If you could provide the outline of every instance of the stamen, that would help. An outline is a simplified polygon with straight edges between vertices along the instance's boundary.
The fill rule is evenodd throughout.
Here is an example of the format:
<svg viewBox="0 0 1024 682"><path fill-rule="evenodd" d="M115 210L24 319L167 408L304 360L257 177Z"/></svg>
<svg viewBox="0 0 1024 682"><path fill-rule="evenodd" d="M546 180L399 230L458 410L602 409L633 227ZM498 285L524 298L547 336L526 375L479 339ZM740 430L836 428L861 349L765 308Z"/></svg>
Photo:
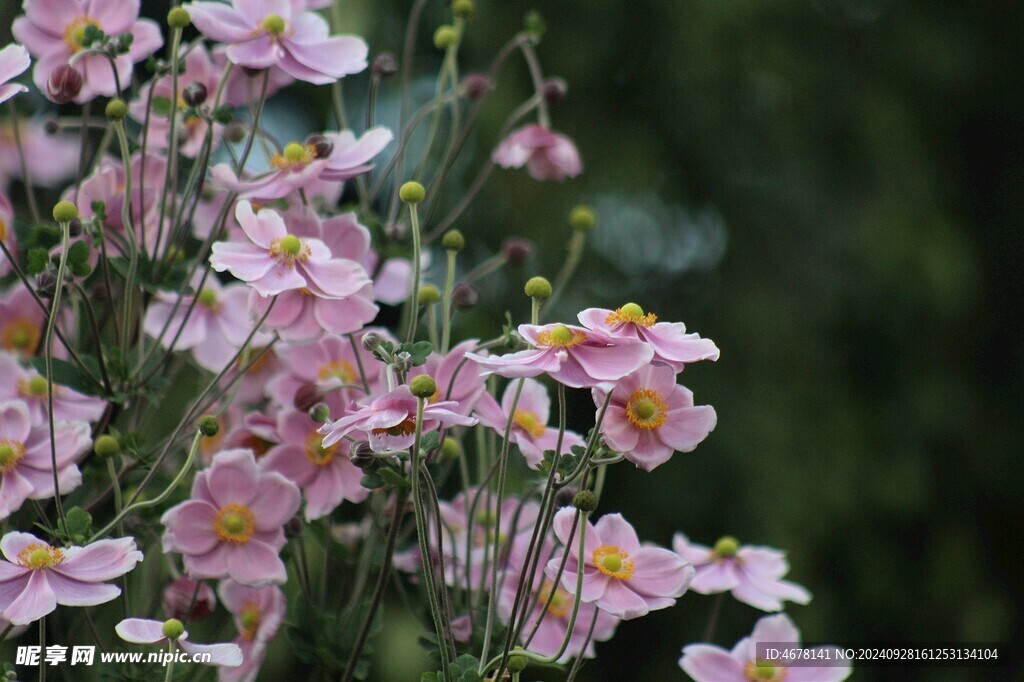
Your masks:
<svg viewBox="0 0 1024 682"><path fill-rule="evenodd" d="M546 425L540 422L538 415L532 411L516 409L513 415L513 422L529 433L532 437L537 438L543 436L546 430Z"/></svg>
<svg viewBox="0 0 1024 682"><path fill-rule="evenodd" d="M660 393L651 389L639 389L631 394L628 399L625 410L627 419L635 426L642 429L651 430L658 428L664 423L667 417L668 406Z"/></svg>
<svg viewBox="0 0 1024 682"><path fill-rule="evenodd" d="M643 309L635 303L627 303L606 316L605 323L611 326L630 323L645 327L649 327L656 323L658 317L653 313L644 313Z"/></svg>
<svg viewBox="0 0 1024 682"><path fill-rule="evenodd" d="M415 419L410 417L404 420L398 424L390 427L373 429L371 432L375 435L380 436L385 435L397 437L410 435L415 432L416 424Z"/></svg>
<svg viewBox="0 0 1024 682"><path fill-rule="evenodd" d="M305 455L309 461L318 466L324 466L330 463L334 458L340 446L339 442L326 448L322 446L323 435L314 430L307 439L305 447Z"/></svg>
<svg viewBox="0 0 1024 682"><path fill-rule="evenodd" d="M634 562L628 558L629 554L621 550L618 546L610 545L602 545L593 551L593 563L601 572L614 578L626 580L630 578L634 571Z"/></svg>
<svg viewBox="0 0 1024 682"><path fill-rule="evenodd" d="M570 329L565 325L558 325L552 329L539 332L537 340L538 346L547 347L568 348L579 344L587 339L586 333L581 330Z"/></svg>
<svg viewBox="0 0 1024 682"><path fill-rule="evenodd" d="M25 448L23 443L8 439L0 440L0 474L6 474L14 469L24 456L25 452Z"/></svg>
<svg viewBox="0 0 1024 682"><path fill-rule="evenodd" d="M29 353L34 352L41 338L41 333L37 325L24 318L16 318L5 326L0 334L0 344L5 350Z"/></svg>
<svg viewBox="0 0 1024 682"><path fill-rule="evenodd" d="M302 145L298 143L292 142L285 147L282 153L275 153L272 157L271 162L273 166L279 170L294 170L303 168L316 159L316 149L314 145Z"/></svg>
<svg viewBox="0 0 1024 682"><path fill-rule="evenodd" d="M237 544L247 543L255 529L255 517L251 510L243 505L232 503L221 508L216 515L214 522L214 528L216 533L221 540Z"/></svg>
<svg viewBox="0 0 1024 682"><path fill-rule="evenodd" d="M65 557L61 549L53 546L40 543L33 543L28 545L19 552L17 558L17 563L21 566L35 570L46 568L62 563Z"/></svg>

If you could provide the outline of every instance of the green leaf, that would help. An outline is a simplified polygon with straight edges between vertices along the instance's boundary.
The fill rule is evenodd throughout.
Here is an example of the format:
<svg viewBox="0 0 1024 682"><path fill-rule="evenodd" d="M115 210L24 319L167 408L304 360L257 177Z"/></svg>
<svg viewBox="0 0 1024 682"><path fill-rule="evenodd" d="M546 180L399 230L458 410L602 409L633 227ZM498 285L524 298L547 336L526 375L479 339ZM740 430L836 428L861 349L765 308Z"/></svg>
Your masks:
<svg viewBox="0 0 1024 682"><path fill-rule="evenodd" d="M74 543L79 544L85 541L91 533L92 518L90 513L77 506L67 511L65 518L65 525L69 539Z"/></svg>
<svg viewBox="0 0 1024 682"><path fill-rule="evenodd" d="M371 490L383 487L385 485L385 481L381 476L374 472L371 472L364 475L361 480L361 485L366 488Z"/></svg>
<svg viewBox="0 0 1024 682"><path fill-rule="evenodd" d="M152 98L152 112L156 115L165 117L170 115L171 108L171 103L170 99L165 97L156 96Z"/></svg>
<svg viewBox="0 0 1024 682"><path fill-rule="evenodd" d="M50 259L48 249L37 247L29 250L27 257L27 270L29 274L36 275L40 274L46 270Z"/></svg>
<svg viewBox="0 0 1024 682"><path fill-rule="evenodd" d="M64 360L54 358L51 362L53 372L52 377L48 377L53 383L64 386L88 395L104 395L103 387L99 384L86 372L76 365ZM29 361L40 375L46 376L46 361L44 357L34 357ZM95 359L90 356L80 356L83 363L95 376L99 376L99 367Z"/></svg>
<svg viewBox="0 0 1024 682"><path fill-rule="evenodd" d="M212 115L216 122L226 125L230 123L233 120L235 112L234 108L229 106L219 106L212 114Z"/></svg>
<svg viewBox="0 0 1024 682"><path fill-rule="evenodd" d="M373 474L397 489L402 490L409 487L409 483L401 473L387 466L382 466Z"/></svg>

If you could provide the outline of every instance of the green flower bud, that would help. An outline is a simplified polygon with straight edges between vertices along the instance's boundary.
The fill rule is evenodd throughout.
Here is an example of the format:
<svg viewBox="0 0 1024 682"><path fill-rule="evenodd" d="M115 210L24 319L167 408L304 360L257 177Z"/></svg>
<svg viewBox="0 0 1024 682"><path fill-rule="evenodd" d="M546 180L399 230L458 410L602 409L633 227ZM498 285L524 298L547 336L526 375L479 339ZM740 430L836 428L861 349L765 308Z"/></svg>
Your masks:
<svg viewBox="0 0 1024 682"><path fill-rule="evenodd" d="M597 223L597 215L591 207L584 205L576 205L569 214L569 224L575 229L584 231L588 231L594 228Z"/></svg>
<svg viewBox="0 0 1024 682"><path fill-rule="evenodd" d="M465 239L461 231L455 229L451 229L444 233L441 241L442 245L446 250L459 252L463 250L465 246Z"/></svg>
<svg viewBox="0 0 1024 682"><path fill-rule="evenodd" d="M739 548L740 544L738 540L732 536L724 536L718 540L714 546L713 551L719 557L727 558L735 556Z"/></svg>
<svg viewBox="0 0 1024 682"><path fill-rule="evenodd" d="M580 490L573 498L573 506L583 512L589 513L595 511L598 505L598 497L593 491L587 490Z"/></svg>
<svg viewBox="0 0 1024 682"><path fill-rule="evenodd" d="M409 388L412 394L418 398L428 398L434 395L437 390L436 381L430 376L425 374L414 377L409 383Z"/></svg>
<svg viewBox="0 0 1024 682"><path fill-rule="evenodd" d="M109 100L105 108L105 114L108 119L116 121L124 119L128 112L127 104L121 99L116 97L110 100Z"/></svg>
<svg viewBox="0 0 1024 682"><path fill-rule="evenodd" d="M399 194L401 201L410 204L417 204L423 200L425 196L425 188L418 182L414 181L410 181L403 184L400 189Z"/></svg>
<svg viewBox="0 0 1024 682"><path fill-rule="evenodd" d="M318 423L326 423L330 421L330 408L326 404L321 402L316 404L309 410L309 414L312 420Z"/></svg>
<svg viewBox="0 0 1024 682"><path fill-rule="evenodd" d="M446 25L441 25L435 32L433 38L435 47L443 51L456 45L458 41L458 34L453 27Z"/></svg>
<svg viewBox="0 0 1024 682"><path fill-rule="evenodd" d="M545 277L536 276L529 279L524 286L524 292L528 297L540 300L545 300L551 296L552 292L552 287L549 281Z"/></svg>
<svg viewBox="0 0 1024 682"><path fill-rule="evenodd" d="M218 434L220 428L218 419L212 415L208 415L201 417L198 424L200 432L207 437L212 437Z"/></svg>
<svg viewBox="0 0 1024 682"><path fill-rule="evenodd" d="M188 11L181 7L175 7L168 12L167 19L168 25L172 28L179 29L183 29L191 23L191 19Z"/></svg>
<svg viewBox="0 0 1024 682"><path fill-rule="evenodd" d="M442 441L441 448L441 453L443 458L450 460L456 460L461 454L462 450L458 441L454 437L448 436Z"/></svg>
<svg viewBox="0 0 1024 682"><path fill-rule="evenodd" d="M418 302L420 305L429 306L438 303L441 298L441 294L435 285L426 284L422 285L418 293Z"/></svg>
<svg viewBox="0 0 1024 682"><path fill-rule="evenodd" d="M519 647L517 647L514 651L510 653L506 667L510 673L520 673L528 667L529 663L529 658L526 656L515 652L523 650Z"/></svg>
<svg viewBox="0 0 1024 682"><path fill-rule="evenodd" d="M121 450L120 445L117 439L110 435L103 435L94 440L94 452L101 457L111 457L117 455Z"/></svg>
<svg viewBox="0 0 1024 682"><path fill-rule="evenodd" d="M471 0L454 0L451 5L452 10L454 15L463 18L471 18L475 13L475 3Z"/></svg>
<svg viewBox="0 0 1024 682"><path fill-rule="evenodd" d="M185 630L183 623L180 620L171 618L163 623L162 630L163 635L169 639L176 640L184 634Z"/></svg>
<svg viewBox="0 0 1024 682"><path fill-rule="evenodd" d="M79 212L75 204L69 201L60 201L53 207L53 219L59 223L69 223L73 220L79 218Z"/></svg>

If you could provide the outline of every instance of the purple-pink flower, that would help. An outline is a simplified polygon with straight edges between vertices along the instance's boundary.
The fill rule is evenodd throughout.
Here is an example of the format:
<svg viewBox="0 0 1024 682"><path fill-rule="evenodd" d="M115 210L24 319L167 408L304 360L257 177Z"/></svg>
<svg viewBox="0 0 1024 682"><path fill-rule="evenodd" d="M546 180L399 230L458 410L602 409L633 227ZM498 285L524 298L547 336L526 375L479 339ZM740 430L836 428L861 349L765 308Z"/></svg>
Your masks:
<svg viewBox="0 0 1024 682"><path fill-rule="evenodd" d="M261 471L251 450L225 450L215 456L211 467L197 474L192 487L192 498L168 510L160 519L166 528L163 540L164 552L182 552L186 571L194 578L231 578L241 583L256 587L272 583L283 584L288 575L279 554L286 541L282 526L297 513L302 496L294 484L278 473Z"/></svg>
<svg viewBox="0 0 1024 682"><path fill-rule="evenodd" d="M474 361L486 372L509 378L534 377L546 373L555 380L572 388L590 388L605 382L615 381L646 364L653 358L653 351L649 345L634 339L615 339L602 332L590 330L580 327L555 323L546 325L519 325L518 332L533 348L501 356L484 356L469 352L465 356Z"/></svg>
<svg viewBox="0 0 1024 682"><path fill-rule="evenodd" d="M274 637L283 621L287 608L286 597L279 587L273 586L254 588L245 586L230 580L221 581L218 590L222 603L232 615L239 634L235 641L240 648L244 659L242 665L233 669L220 671L219 682L253 682L263 661L267 645Z"/></svg>
<svg viewBox="0 0 1024 682"><path fill-rule="evenodd" d="M566 136L552 131L538 124L530 124L515 131L502 141L492 155L493 162L504 168L521 168L525 165L530 176L537 180L563 180L567 177L575 177L582 172L583 166L579 153L574 143Z"/></svg>
<svg viewBox="0 0 1024 682"><path fill-rule="evenodd" d="M31 422L36 425L47 424L49 416L49 401L50 383L36 371L23 368L13 355L0 351L0 401L21 401L28 410ZM106 404L102 399L82 394L68 387L54 384L52 388L54 409L53 416L56 421L80 421L95 422L103 414Z"/></svg>
<svg viewBox="0 0 1024 682"><path fill-rule="evenodd" d="M509 439L517 445L529 465L536 469L543 460L545 451L555 450L558 443L558 428L547 427L551 404L546 388L536 380L526 378L513 412L517 382L508 383L500 405L488 394L483 394L474 411L481 423L503 435L510 413L513 417ZM560 454L568 453L573 446L582 446L584 442L581 436L567 429L563 434Z"/></svg>
<svg viewBox="0 0 1024 682"><path fill-rule="evenodd" d="M353 432L365 433L373 450L379 452L408 449L414 444L418 399L414 397L407 386L403 385L384 395L357 403L357 408L351 413L321 427L319 432L325 435L322 446L328 448ZM441 424L471 426L476 424L478 420L456 413L457 405L454 401L438 401L424 405L422 433L427 433Z"/></svg>
<svg viewBox="0 0 1024 682"><path fill-rule="evenodd" d="M18 254L18 242L16 233L14 229L14 209L9 197L0 186L0 241L12 255ZM0 260L0 277L6 276L13 268L7 257L3 256ZM4 254L0 250L0 257Z"/></svg>
<svg viewBox="0 0 1024 682"><path fill-rule="evenodd" d="M721 538L713 548L690 542L685 534L677 533L673 539L673 549L695 566L696 574L690 588L701 594L712 594L730 591L736 599L764 611L778 611L784 609L784 600L806 605L811 601L811 595L804 587L782 578L789 572L789 565L784 552L767 546L741 546L735 538L728 536Z"/></svg>
<svg viewBox="0 0 1024 682"><path fill-rule="evenodd" d="M58 604L65 606L92 606L108 602L120 595L120 588L106 583L131 571L142 558L132 538L98 540L84 547L55 547L28 533L10 531L0 541L0 548L5 560L0 561L0 615L9 622L19 625L31 623L54 611Z"/></svg>
<svg viewBox="0 0 1024 682"><path fill-rule="evenodd" d="M582 603L595 603L598 608L624 619L638 618L651 611L670 607L686 590L694 575L694 568L678 554L666 549L649 545L641 545L633 527L618 514L605 514L595 525L587 521L583 556L579 556L579 526L570 537L575 509L567 507L556 513L553 523L555 534L570 554L560 581L562 586L569 594L576 595L578 563L583 563ZM553 581L563 558L557 555L547 563L546 573Z"/></svg>
<svg viewBox="0 0 1024 682"><path fill-rule="evenodd" d="M28 51L22 45L10 44L0 50L0 103L4 102L18 94L27 91L27 86L9 82L29 68L31 61Z"/></svg>
<svg viewBox="0 0 1024 682"><path fill-rule="evenodd" d="M316 84L327 84L365 69L367 65L368 46L361 38L354 36L330 36L328 23L316 13L307 11L294 11L290 0L232 0L230 5L214 2L192 2L184 6L196 27L208 38L227 44L226 55L230 61L240 66L263 70L276 65L294 78Z"/></svg>
<svg viewBox="0 0 1024 682"><path fill-rule="evenodd" d="M614 338L634 338L648 343L654 351L653 362L668 364L674 367L677 372L682 371L683 365L704 360L717 361L721 352L710 339L704 339L694 333L687 333L684 323L658 322L655 313L645 313L641 307L633 302L614 310L590 308L578 313L578 319L583 327L602 332Z"/></svg>
<svg viewBox="0 0 1024 682"><path fill-rule="evenodd" d="M0 520L10 517L28 499L38 500L51 498L55 496L53 461L48 423L33 426L26 405L21 401L0 402ZM56 422L54 426L56 450L57 482L62 495L78 487L82 481L81 473L75 463L91 446L90 430L86 422Z"/></svg>
<svg viewBox="0 0 1024 682"><path fill-rule="evenodd" d="M131 33L133 40L127 53L114 57L117 75L116 82L109 59L103 54L89 54L77 60L74 66L84 76L84 84L74 101L81 104L101 95L112 96L117 94L117 82L122 89L130 86L132 66L150 55L163 45L163 40L158 25L149 19L139 19L140 0L23 0L25 15L14 19L11 32L37 60L33 70L33 80L41 92L46 93L50 73L85 48L84 42L86 27L93 26L110 36Z"/></svg>
<svg viewBox="0 0 1024 682"><path fill-rule="evenodd" d="M210 262L217 272L229 271L237 278L247 282L262 296L273 296L292 289L303 289L311 295L328 298L343 298L354 295L368 283L369 279L361 266L353 261L333 258L329 248L319 239L302 238L289 233L280 214L270 209L262 209L255 214L249 201L240 201L236 209L236 216L250 243L218 242L213 245Z"/></svg>
<svg viewBox="0 0 1024 682"><path fill-rule="evenodd" d="M611 391L611 397L600 430L607 444L641 469L650 471L670 458L674 451L691 452L714 428L718 419L712 406L695 406L692 391L675 383L676 373L671 366L652 364L641 368L619 380ZM594 402L599 409L604 405L608 392L602 388L594 388L592 392Z"/></svg>
<svg viewBox="0 0 1024 682"><path fill-rule="evenodd" d="M205 662L205 656L209 654L210 660L209 665L234 667L242 664L242 653L238 645L232 643L198 644L188 641L188 633L186 629L175 640L175 645L190 655L204 657L195 659L198 662ZM164 632L166 623L155 620L136 618L128 618L121 621L114 628L119 637L128 643L153 645L167 643L168 637Z"/></svg>
<svg viewBox="0 0 1024 682"><path fill-rule="evenodd" d="M194 580L187 577L181 577L171 581L164 590L162 597L162 607L167 617L182 620L203 620L215 609L217 601L213 589L208 583Z"/></svg>
<svg viewBox="0 0 1024 682"><path fill-rule="evenodd" d="M78 166L78 153L79 143L76 135L64 132L49 133L41 118L26 118L18 119L18 129L26 167L33 183L38 186L53 187L74 174ZM23 179L22 157L18 149L18 141L14 135L12 120L4 119L0 124L0 189L8 188L11 178Z"/></svg>
<svg viewBox="0 0 1024 682"><path fill-rule="evenodd" d="M411 369L406 376L409 380L422 374L429 375L435 379L437 390L428 400L433 403L442 400L454 401L459 404L455 411L463 415L468 415L473 409L484 394L486 386L485 381L471 364L464 362L466 353L480 344L477 339L466 339L450 349L447 354L431 353L423 365Z"/></svg>
<svg viewBox="0 0 1024 682"><path fill-rule="evenodd" d="M812 651L821 652L821 657L831 661L829 665L823 666L810 665L788 666L779 661L763 659L757 656L757 644L789 644L799 646L801 640L799 631L785 613L763 617L757 622L750 636L742 638L730 651L712 644L693 644L685 646L679 665L695 682L839 682L850 676L851 670L849 663L836 661L840 653L834 646L812 647Z"/></svg>
<svg viewBox="0 0 1024 682"><path fill-rule="evenodd" d="M343 440L328 446L322 445L323 437L318 431L319 424L313 421L307 413L289 410L280 412L277 419L277 432L280 443L268 451L265 457L261 459L261 466L265 471L276 471L302 488L306 502L305 517L308 522L329 514L344 501L358 503L366 499L370 491L360 484L364 473L350 461L348 443Z"/></svg>

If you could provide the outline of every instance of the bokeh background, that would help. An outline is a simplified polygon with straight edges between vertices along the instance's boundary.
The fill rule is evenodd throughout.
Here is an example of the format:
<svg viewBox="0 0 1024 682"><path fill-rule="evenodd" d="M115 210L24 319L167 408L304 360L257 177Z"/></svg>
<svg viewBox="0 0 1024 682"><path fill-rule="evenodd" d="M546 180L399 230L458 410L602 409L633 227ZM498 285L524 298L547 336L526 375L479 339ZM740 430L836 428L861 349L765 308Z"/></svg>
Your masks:
<svg viewBox="0 0 1024 682"><path fill-rule="evenodd" d="M534 273L554 277L565 256L567 211L579 201L594 204L601 217L573 287L552 315L568 321L583 306L615 307L631 300L718 342L721 361L687 368L682 380L719 413L719 427L695 453L678 456L649 475L622 464L612 470L602 505L633 520L643 538L666 545L677 530L708 545L724 534L788 550L793 578L814 592L812 604L788 609L807 640L837 642L1010 642L1019 662L998 670L920 668L908 670L858 669L853 680L1012 680L1020 667L1023 515L1021 287L1024 144L1022 88L1024 16L1013 3L870 0L533 0L480 0L464 49L463 70L485 69L498 45L520 28L525 11L538 9L549 26L538 52L546 71L569 81L569 97L552 111L555 126L576 140L587 168L580 178L563 183L537 183L521 172L497 172L457 226L468 235L470 260L491 256L510 234L530 239L537 251L525 266L484 279L480 307L459 319L460 333L492 336L506 308L522 319L521 283ZM580 679L606 681L683 679L676 662L682 645L701 639L713 600L693 593L673 608L623 625ZM514 59L501 77L454 180L466 187L495 142L505 114L530 94L526 67ZM408 0L348 0L342 7L348 30L367 36L373 51L400 51ZM376 644L381 681L417 679L416 627L395 603L386 606L387 625ZM328 93L296 86L277 98L271 121L304 135L330 121ZM429 94L439 61L429 36L449 16L441 1L430 3L421 32L416 87ZM714 635L726 647L749 632L760 612L727 600ZM366 77L352 77L345 84L351 114L359 115ZM580 429L593 417L588 396L573 396L571 421ZM381 116L393 115L397 83L382 92ZM291 679L289 669L270 661L266 679ZM0 5L5 30L20 8L11 0ZM143 13L162 18L168 3L146 1ZM289 643L281 636L272 659L286 661Z"/></svg>

